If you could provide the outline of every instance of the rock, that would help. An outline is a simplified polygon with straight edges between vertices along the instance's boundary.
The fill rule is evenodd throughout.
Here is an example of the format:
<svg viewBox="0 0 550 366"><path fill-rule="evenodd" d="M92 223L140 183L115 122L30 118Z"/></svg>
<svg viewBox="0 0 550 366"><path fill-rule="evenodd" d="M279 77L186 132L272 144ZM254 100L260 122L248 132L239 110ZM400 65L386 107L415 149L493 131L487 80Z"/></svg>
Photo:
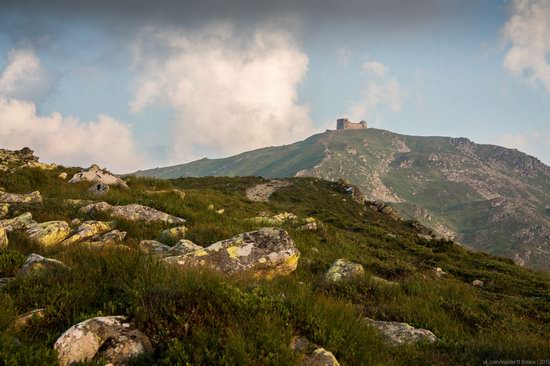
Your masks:
<svg viewBox="0 0 550 366"><path fill-rule="evenodd" d="M207 208L209 210L214 210L214 205L213 204L209 204Z"/></svg>
<svg viewBox="0 0 550 366"><path fill-rule="evenodd" d="M288 221L294 221L298 218L295 214L287 212L282 212L284 213L277 214L271 217L267 216L260 216L248 219L249 221L260 224L272 225L276 226L281 225Z"/></svg>
<svg viewBox="0 0 550 366"><path fill-rule="evenodd" d="M63 199L62 202L68 205L74 206L78 206L87 205L94 203L96 201L91 200L75 199Z"/></svg>
<svg viewBox="0 0 550 366"><path fill-rule="evenodd" d="M6 229L2 227L0 227L0 249L3 249L7 248L8 244L8 239L6 231Z"/></svg>
<svg viewBox="0 0 550 366"><path fill-rule="evenodd" d="M256 231L248 232L236 236L230 239L224 240L186 254L164 258L165 261L172 264L186 267L205 266L230 274L249 273L257 277L271 278L277 275L287 275L296 269L300 253L286 231L276 228L263 228Z"/></svg>
<svg viewBox="0 0 550 366"><path fill-rule="evenodd" d="M12 325L14 329L19 331L20 330L28 325L33 319L44 318L45 316L45 309L41 308L39 309L32 310L24 314L19 316L14 320L13 325Z"/></svg>
<svg viewBox="0 0 550 366"><path fill-rule="evenodd" d="M59 174L58 177L59 178L64 180L67 179L67 175L68 176L66 172L63 172Z"/></svg>
<svg viewBox="0 0 550 366"><path fill-rule="evenodd" d="M168 229L161 232L158 239L160 242L167 243L171 243L176 242L181 239L185 238L186 234L188 230L185 226L179 226L172 228Z"/></svg>
<svg viewBox="0 0 550 366"><path fill-rule="evenodd" d="M11 219L0 220L0 227L2 227L9 231L14 230L25 230L37 224L32 218L31 213L27 212Z"/></svg>
<svg viewBox="0 0 550 366"><path fill-rule="evenodd" d="M89 188L88 191L98 196L101 196L106 194L109 192L110 188L109 186L103 183L96 183Z"/></svg>
<svg viewBox="0 0 550 366"><path fill-rule="evenodd" d="M25 193L21 194L15 193L0 192L0 203L7 203L30 204L42 204L43 200L39 191L35 191L31 193Z"/></svg>
<svg viewBox="0 0 550 366"><path fill-rule="evenodd" d="M105 169L101 169L98 165L94 164L91 167L76 174L69 180L69 183L75 183L79 182L86 181L98 184L103 184L109 186L113 185L118 186L125 188L129 188L123 180L116 176L111 173Z"/></svg>
<svg viewBox="0 0 550 366"><path fill-rule="evenodd" d="M447 274L447 273L442 270L443 269L439 267L435 267L437 268L434 268L434 270L436 277L441 277Z"/></svg>
<svg viewBox="0 0 550 366"><path fill-rule="evenodd" d="M48 246L56 245L60 243L69 236L71 230L68 224L64 221L50 221L36 224L30 227L26 231L26 233L30 239L36 242L41 245Z"/></svg>
<svg viewBox="0 0 550 366"><path fill-rule="evenodd" d="M318 222L309 222L297 228L296 230L301 231L314 231L318 229L319 227L320 226L316 223Z"/></svg>
<svg viewBox="0 0 550 366"><path fill-rule="evenodd" d="M340 366L337 360L332 353L310 342L304 337L294 337L291 342L290 348L301 355L301 364L309 366Z"/></svg>
<svg viewBox="0 0 550 366"><path fill-rule="evenodd" d="M79 226L81 224L81 220L78 218L73 218L75 219L71 220L70 225L73 226Z"/></svg>
<svg viewBox="0 0 550 366"><path fill-rule="evenodd" d="M7 216L9 212L10 204L8 203L1 203L0 206L0 219L1 219Z"/></svg>
<svg viewBox="0 0 550 366"><path fill-rule="evenodd" d="M91 238L95 235L99 234L103 234L110 231L114 229L116 223L112 221L108 222L100 221L86 221L79 226L74 234L66 239L61 243L64 245L68 245Z"/></svg>
<svg viewBox="0 0 550 366"><path fill-rule="evenodd" d="M152 254L158 255L162 257L175 256L182 255L194 252L204 248L188 240L182 239L176 245L172 246L166 245L154 240L144 240L140 242L139 246L141 250L147 253Z"/></svg>
<svg viewBox="0 0 550 366"><path fill-rule="evenodd" d="M401 216L397 210L390 206L385 203L376 201L366 201L365 204L367 207L373 210L384 214L388 216L392 219L398 221L402 220Z"/></svg>
<svg viewBox="0 0 550 366"><path fill-rule="evenodd" d="M220 209L215 211L216 213L221 215L222 214L225 212L225 209Z"/></svg>
<svg viewBox="0 0 550 366"><path fill-rule="evenodd" d="M149 338L130 323L127 324L125 316L107 316L88 319L71 327L60 336L54 344L54 348L58 353L58 361L61 366L68 366L91 361L95 358L100 358L110 365L125 365L132 358L145 353L153 352L153 347Z"/></svg>
<svg viewBox="0 0 550 366"><path fill-rule="evenodd" d="M433 343L439 339L430 331L425 329L417 329L406 323L381 321L377 321L372 319L366 318L369 323L380 331L382 334L391 345L399 345L408 343L425 342Z"/></svg>
<svg viewBox="0 0 550 366"><path fill-rule="evenodd" d="M276 180L269 181L271 182L256 185L252 187L247 188L246 193L247 198L252 201L257 202L269 202L269 197L276 191L284 187L292 185L289 181Z"/></svg>
<svg viewBox="0 0 550 366"><path fill-rule="evenodd" d="M332 282L339 282L343 280L348 280L353 278L359 276L363 275L365 271L362 265L357 263L352 262L344 259L338 259L332 265L327 272L325 277L327 281Z"/></svg>
<svg viewBox="0 0 550 366"><path fill-rule="evenodd" d="M80 212L88 214L99 212L106 213L113 217L130 221L138 221L151 222L158 221L173 224L180 224L185 223L184 219L174 216L168 214L149 207L136 204L132 204L123 206L113 206L105 202L99 202L85 206L80 209Z"/></svg>
<svg viewBox="0 0 550 366"><path fill-rule="evenodd" d="M116 230L112 230L102 235L95 235L90 243L92 244L111 245L117 244L123 241L126 237L127 233L123 231Z"/></svg>
<svg viewBox="0 0 550 366"><path fill-rule="evenodd" d="M27 258L25 262L19 272L19 275L27 275L39 271L43 270L47 270L55 268L60 267L68 269L69 267L62 262L58 260L44 257L38 254L32 253Z"/></svg>
<svg viewBox="0 0 550 366"><path fill-rule="evenodd" d="M475 279L472 283L473 286L482 288L483 286L484 288L484 282L480 280Z"/></svg>

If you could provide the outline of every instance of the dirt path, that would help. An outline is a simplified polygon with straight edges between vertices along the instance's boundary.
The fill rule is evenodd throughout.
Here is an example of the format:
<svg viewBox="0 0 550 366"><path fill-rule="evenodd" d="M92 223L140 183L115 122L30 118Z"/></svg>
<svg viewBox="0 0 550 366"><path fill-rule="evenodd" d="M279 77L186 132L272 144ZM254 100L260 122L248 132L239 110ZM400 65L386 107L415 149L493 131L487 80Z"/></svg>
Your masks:
<svg viewBox="0 0 550 366"><path fill-rule="evenodd" d="M259 184L255 186L251 187L246 190L246 197L252 201L259 202L269 202L269 196L277 190L284 187L292 185L291 183L286 181L278 180L274 180L263 184Z"/></svg>

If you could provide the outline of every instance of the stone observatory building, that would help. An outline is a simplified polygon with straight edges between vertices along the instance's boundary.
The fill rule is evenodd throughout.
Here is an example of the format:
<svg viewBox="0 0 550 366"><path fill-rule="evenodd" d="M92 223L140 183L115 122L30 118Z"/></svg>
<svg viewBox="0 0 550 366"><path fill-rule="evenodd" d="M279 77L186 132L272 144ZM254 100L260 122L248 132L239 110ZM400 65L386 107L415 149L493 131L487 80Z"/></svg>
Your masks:
<svg viewBox="0 0 550 366"><path fill-rule="evenodd" d="M337 130L358 130L367 129L367 122L363 121L356 123L351 122L346 118L339 118L341 119L337 119Z"/></svg>

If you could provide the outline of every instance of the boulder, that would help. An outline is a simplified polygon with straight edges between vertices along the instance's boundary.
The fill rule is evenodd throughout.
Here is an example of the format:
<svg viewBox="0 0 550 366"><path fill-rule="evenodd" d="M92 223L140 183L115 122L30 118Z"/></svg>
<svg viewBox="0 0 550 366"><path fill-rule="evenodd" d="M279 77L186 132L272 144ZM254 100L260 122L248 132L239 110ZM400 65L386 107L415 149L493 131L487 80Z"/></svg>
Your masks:
<svg viewBox="0 0 550 366"><path fill-rule="evenodd" d="M70 235L71 230L68 224L64 221L50 221L36 224L30 227L26 231L26 233L30 239L36 242L41 245L48 246L56 245L60 243L66 238Z"/></svg>
<svg viewBox="0 0 550 366"><path fill-rule="evenodd" d="M167 243L172 243L182 239L185 238L186 234L188 230L185 226L177 226L179 227L175 227L168 229L167 229L161 232L158 239L160 242Z"/></svg>
<svg viewBox="0 0 550 366"><path fill-rule="evenodd" d="M68 176L66 172L63 172L59 174L58 177L59 178L64 180L67 179L67 175Z"/></svg>
<svg viewBox="0 0 550 366"><path fill-rule="evenodd" d="M434 272L437 278L438 277L442 277L446 275L447 273L442 270L443 269L439 267L435 267L437 268L434 268Z"/></svg>
<svg viewBox="0 0 550 366"><path fill-rule="evenodd" d="M39 309L32 310L24 314L17 317L14 321L12 325L15 330L20 330L25 327L34 319L44 318L45 316L45 309L41 308Z"/></svg>
<svg viewBox="0 0 550 366"><path fill-rule="evenodd" d="M154 254L163 257L175 256L182 255L194 252L204 248L188 240L182 239L176 245L172 246L167 245L154 240L144 240L140 242L139 246L141 250L149 254Z"/></svg>
<svg viewBox="0 0 550 366"><path fill-rule="evenodd" d="M0 192L0 203L6 203L29 204L42 204L43 200L39 191L35 191L31 193L25 193L21 194L15 193Z"/></svg>
<svg viewBox="0 0 550 366"><path fill-rule="evenodd" d="M98 165L94 164L91 167L76 174L69 180L69 183L76 183L84 181L91 182L97 184L103 184L108 186L112 185L119 186L124 188L128 188L127 184L123 180L116 176L111 173L105 169L100 168Z"/></svg>
<svg viewBox="0 0 550 366"><path fill-rule="evenodd" d="M94 235L91 242L87 242L90 244L105 245L114 245L122 242L126 238L127 232L121 231L115 229L101 235L101 234Z"/></svg>
<svg viewBox="0 0 550 366"><path fill-rule="evenodd" d="M304 337L294 337L291 342L290 348L300 355L300 364L308 366L339 366L339 363L332 353L319 346L312 343Z"/></svg>
<svg viewBox="0 0 550 366"><path fill-rule="evenodd" d="M125 365L132 358L145 353L153 352L153 347L149 338L130 323L127 324L125 316L107 316L88 319L71 327L60 336L54 344L54 348L58 353L58 361L61 366L70 366L100 358L109 365Z"/></svg>
<svg viewBox="0 0 550 366"><path fill-rule="evenodd" d="M320 225L316 222L309 222L297 228L298 231L313 231L318 230L318 229Z"/></svg>
<svg viewBox="0 0 550 366"><path fill-rule="evenodd" d="M1 219L7 216L9 212L10 204L8 203L1 203L0 206L0 219Z"/></svg>
<svg viewBox="0 0 550 366"><path fill-rule="evenodd" d="M482 288L485 285L483 281L477 279L472 282L472 284L473 286Z"/></svg>
<svg viewBox="0 0 550 366"><path fill-rule="evenodd" d="M170 224L180 224L185 223L184 219L159 211L150 207L144 206L137 204L133 204L122 206L113 206L105 202L99 202L84 206L80 210L81 213L89 214L90 213L106 213L113 217L130 221L136 221L153 222L158 221Z"/></svg>
<svg viewBox="0 0 550 366"><path fill-rule="evenodd" d="M425 342L432 343L437 341L438 339L431 331L424 329L417 329L406 323L382 321L377 321L372 319L366 318L367 322L379 330L390 345L399 345L408 343Z"/></svg>
<svg viewBox="0 0 550 366"><path fill-rule="evenodd" d="M98 196L100 196L104 195L108 193L110 189L109 185L102 183L94 183L88 190L88 191Z"/></svg>
<svg viewBox="0 0 550 366"><path fill-rule="evenodd" d="M7 248L8 244L8 239L6 231L6 229L2 227L0 227L0 249L3 249Z"/></svg>
<svg viewBox="0 0 550 366"><path fill-rule="evenodd" d="M168 263L184 267L207 266L216 270L229 274L249 273L256 277L272 278L277 275L287 275L296 269L300 253L287 232L281 229L268 227L238 235L230 239L224 240L182 255L168 257L164 259Z"/></svg>
<svg viewBox="0 0 550 366"><path fill-rule="evenodd" d="M25 262L19 271L19 275L23 275L23 276L43 270L47 270L60 267L68 269L69 267L62 262L58 260L44 257L38 254L32 253L27 258Z"/></svg>
<svg viewBox="0 0 550 366"><path fill-rule="evenodd" d="M327 281L332 282L339 282L343 280L347 280L363 275L365 271L362 265L357 263L352 262L344 259L338 259L332 265L327 272L325 277Z"/></svg>
<svg viewBox="0 0 550 366"><path fill-rule="evenodd" d="M112 230L113 230L116 224L114 221L107 222L101 221L86 221L79 226L74 234L66 239L61 243L64 245L68 245L91 238L95 235L99 234L103 234Z"/></svg>
<svg viewBox="0 0 550 366"><path fill-rule="evenodd" d="M24 230L28 229L37 224L32 218L32 213L26 212L14 218L8 219L0 220L0 227L2 227L9 231L14 230Z"/></svg>

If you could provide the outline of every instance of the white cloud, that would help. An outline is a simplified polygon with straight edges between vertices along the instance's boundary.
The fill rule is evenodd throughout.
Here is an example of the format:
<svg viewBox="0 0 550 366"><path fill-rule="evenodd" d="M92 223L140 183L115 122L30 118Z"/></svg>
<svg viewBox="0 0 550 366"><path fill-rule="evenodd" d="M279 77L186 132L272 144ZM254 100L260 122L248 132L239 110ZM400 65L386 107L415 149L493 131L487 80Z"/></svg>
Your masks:
<svg viewBox="0 0 550 366"><path fill-rule="evenodd" d="M138 75L134 98L130 105L133 111L137 112L150 105L159 104L171 106L176 113L173 144L175 159L189 160L207 152L215 155L235 153L250 149L291 142L307 136L313 132L308 106L298 104L298 88L308 70L308 57L299 47L291 34L269 26L258 28L245 37L237 35L232 25L226 23L207 26L199 32L191 32L181 29L148 28L137 41L135 47L135 66ZM149 52L149 47L154 47L158 52Z"/></svg>
<svg viewBox="0 0 550 366"><path fill-rule="evenodd" d="M531 83L538 81L542 83L546 90L550 92L550 1L546 0L516 0L511 3L512 15L502 29L502 33L504 37L505 41L509 42L511 46L507 52L504 61L504 67L513 74L524 78Z"/></svg>
<svg viewBox="0 0 550 366"><path fill-rule="evenodd" d="M388 68L380 62L374 61L364 62L362 66L363 73L366 78L366 83L362 93L362 99L352 104L350 108L350 117L355 120L359 120L364 119L368 122L378 119L382 109L388 109L393 112L400 112L405 95L405 91L401 86L395 77L391 75Z"/></svg>
<svg viewBox="0 0 550 366"><path fill-rule="evenodd" d="M550 135L539 132L528 131L527 132L512 134L504 134L497 137L496 142L499 145L509 148L517 149L521 151L529 154L538 158L546 164L550 166Z"/></svg>
<svg viewBox="0 0 550 366"><path fill-rule="evenodd" d="M145 162L137 151L130 127L106 115L100 115L96 121L84 123L72 117L63 117L59 112L46 116L38 115L35 103L21 99L30 97L29 90L44 84L44 69L37 57L31 51L12 50L6 67L0 75L0 148L17 149L27 146L35 150L38 156L44 161L76 166L86 166L97 163L117 172L130 172L144 166Z"/></svg>
<svg viewBox="0 0 550 366"><path fill-rule="evenodd" d="M57 80L53 73L43 66L32 50L28 49L14 49L9 52L7 63L3 71L0 75L0 95L2 95L24 100L39 101L52 92Z"/></svg>

